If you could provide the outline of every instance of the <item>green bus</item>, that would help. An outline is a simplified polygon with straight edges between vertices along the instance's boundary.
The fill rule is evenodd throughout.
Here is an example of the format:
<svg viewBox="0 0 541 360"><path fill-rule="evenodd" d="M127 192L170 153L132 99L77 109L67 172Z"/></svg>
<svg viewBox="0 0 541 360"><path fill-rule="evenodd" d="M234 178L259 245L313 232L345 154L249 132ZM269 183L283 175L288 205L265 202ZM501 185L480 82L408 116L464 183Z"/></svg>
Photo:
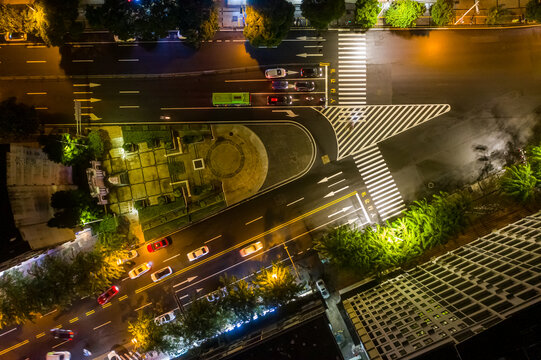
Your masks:
<svg viewBox="0 0 541 360"><path fill-rule="evenodd" d="M242 93L213 93L212 99L213 101L213 106L250 106L251 104L250 97L250 93L244 92Z"/></svg>

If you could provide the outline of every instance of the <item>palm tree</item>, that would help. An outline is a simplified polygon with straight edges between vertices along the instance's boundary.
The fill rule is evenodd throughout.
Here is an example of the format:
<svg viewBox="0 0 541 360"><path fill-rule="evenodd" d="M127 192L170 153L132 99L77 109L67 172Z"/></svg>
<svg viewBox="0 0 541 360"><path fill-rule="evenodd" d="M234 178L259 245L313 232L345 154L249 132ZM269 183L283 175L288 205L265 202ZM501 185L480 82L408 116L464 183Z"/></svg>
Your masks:
<svg viewBox="0 0 541 360"><path fill-rule="evenodd" d="M303 286L297 283L295 278L289 270L290 269L278 263L274 263L271 268L265 269L266 268L261 269L259 273L255 274L255 278L253 282L258 288L258 293L261 297L265 305L269 307L274 307L283 305L292 300L298 295L303 288Z"/></svg>
<svg viewBox="0 0 541 360"><path fill-rule="evenodd" d="M256 292L253 287L249 285L244 279L237 280L236 276L229 276L225 275L219 279L225 291L225 295L221 300L222 307L230 310L237 319L241 321L250 321L259 309ZM216 291L222 291L221 287Z"/></svg>
<svg viewBox="0 0 541 360"><path fill-rule="evenodd" d="M505 173L500 180L501 182L502 191L507 195L522 203L528 203L535 200L538 194L540 181L535 176L530 164L526 163L527 164L514 165L507 167Z"/></svg>

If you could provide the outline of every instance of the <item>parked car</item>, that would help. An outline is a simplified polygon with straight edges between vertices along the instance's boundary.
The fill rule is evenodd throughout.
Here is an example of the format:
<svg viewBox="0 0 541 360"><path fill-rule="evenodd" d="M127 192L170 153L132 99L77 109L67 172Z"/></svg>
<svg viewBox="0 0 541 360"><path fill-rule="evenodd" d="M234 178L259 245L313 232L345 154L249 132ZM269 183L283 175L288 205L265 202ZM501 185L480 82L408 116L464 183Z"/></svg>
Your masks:
<svg viewBox="0 0 541 360"><path fill-rule="evenodd" d="M287 90L289 86L289 84L287 80L274 80L276 81L272 81L272 89L275 90Z"/></svg>
<svg viewBox="0 0 541 360"><path fill-rule="evenodd" d="M199 248L188 253L187 256L189 260L189 261L193 261L209 253L209 249L207 246L203 246Z"/></svg>
<svg viewBox="0 0 541 360"><path fill-rule="evenodd" d="M320 292L324 299L326 299L330 297L330 294L327 289L323 280L321 279L320 279L316 281L316 286Z"/></svg>
<svg viewBox="0 0 541 360"><path fill-rule="evenodd" d="M171 239L170 237L166 237L162 239L154 242L147 245L147 250L150 252L154 252L167 246L171 244Z"/></svg>
<svg viewBox="0 0 541 360"><path fill-rule="evenodd" d="M271 69L267 69L265 72L265 77L269 79L283 78L283 77L287 76L287 72L285 69L281 68L273 68Z"/></svg>
<svg viewBox="0 0 541 360"><path fill-rule="evenodd" d="M125 258L117 260L117 264L121 265L139 256L138 252L135 250L129 250Z"/></svg>
<svg viewBox="0 0 541 360"><path fill-rule="evenodd" d="M100 305L102 305L110 301L119 291L119 290L118 286L115 285L110 288L99 296L98 296L97 300Z"/></svg>
<svg viewBox="0 0 541 360"><path fill-rule="evenodd" d="M323 75L323 69L320 67L310 67L306 68L302 68L300 72L301 77L312 78L318 77L322 77Z"/></svg>
<svg viewBox="0 0 541 360"><path fill-rule="evenodd" d="M157 282L172 274L172 268L170 267L166 267L151 274L151 278L153 282Z"/></svg>
<svg viewBox="0 0 541 360"><path fill-rule="evenodd" d="M143 263L131 270L128 274L131 279L135 279L139 277L147 272L151 269L152 265L150 262L146 262L144 263Z"/></svg>
<svg viewBox="0 0 541 360"><path fill-rule="evenodd" d="M74 339L75 333L71 330L65 329L55 328L50 330L51 333L55 339L60 339L70 341Z"/></svg>
<svg viewBox="0 0 541 360"><path fill-rule="evenodd" d="M267 97L267 104L270 105L278 105L276 106L285 105L291 105L292 103L292 97L289 95L273 95Z"/></svg>
<svg viewBox="0 0 541 360"><path fill-rule="evenodd" d="M27 34L22 32L6 32L4 36L5 41L10 42L17 42L26 41L27 39Z"/></svg>
<svg viewBox="0 0 541 360"><path fill-rule="evenodd" d="M312 81L297 81L299 82L295 82L295 90L297 91L310 92L315 90L315 83Z"/></svg>
<svg viewBox="0 0 541 360"><path fill-rule="evenodd" d="M168 312L161 315L155 318L154 321L156 325L160 326L164 324L168 323L172 321L176 318L174 309L173 311Z"/></svg>
<svg viewBox="0 0 541 360"><path fill-rule="evenodd" d="M46 356L46 360L70 360L71 358L71 353L67 351L56 351L52 352L48 352Z"/></svg>
<svg viewBox="0 0 541 360"><path fill-rule="evenodd" d="M107 354L107 359L110 360L122 360L122 358L114 351L112 351Z"/></svg>
<svg viewBox="0 0 541 360"><path fill-rule="evenodd" d="M226 293L226 289L224 288L213 291L205 296L207 300L207 301L212 302L216 301L222 298Z"/></svg>
<svg viewBox="0 0 541 360"><path fill-rule="evenodd" d="M263 247L263 245L261 241L259 241L254 243L253 243L245 247L240 250L240 255L243 257L245 257L262 249Z"/></svg>

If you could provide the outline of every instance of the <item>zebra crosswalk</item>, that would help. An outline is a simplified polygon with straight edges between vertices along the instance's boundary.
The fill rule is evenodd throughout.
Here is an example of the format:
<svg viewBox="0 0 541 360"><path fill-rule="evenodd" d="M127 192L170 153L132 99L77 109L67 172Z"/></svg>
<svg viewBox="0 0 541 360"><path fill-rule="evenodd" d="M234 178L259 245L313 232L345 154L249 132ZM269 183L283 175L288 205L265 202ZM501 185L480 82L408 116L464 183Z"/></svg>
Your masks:
<svg viewBox="0 0 541 360"><path fill-rule="evenodd" d="M400 214L405 208L404 202L400 193L377 145L375 144L365 149L359 153L353 156L356 165L363 180L367 187L368 192L373 204L367 209L372 212L371 206L374 206L379 215L381 222Z"/></svg>
<svg viewBox="0 0 541 360"><path fill-rule="evenodd" d="M367 70L366 61L367 57L366 50L366 33L338 32L338 67L337 76L338 84L337 88L338 98L338 104L343 105L359 105L366 104L366 82Z"/></svg>
<svg viewBox="0 0 541 360"><path fill-rule="evenodd" d="M376 144L397 134L403 132L420 124L450 111L450 106L446 104L431 104L429 105L378 105L346 106L331 106L324 109L317 109L331 124L334 130L337 141L338 151L338 160L354 154L372 145Z"/></svg>

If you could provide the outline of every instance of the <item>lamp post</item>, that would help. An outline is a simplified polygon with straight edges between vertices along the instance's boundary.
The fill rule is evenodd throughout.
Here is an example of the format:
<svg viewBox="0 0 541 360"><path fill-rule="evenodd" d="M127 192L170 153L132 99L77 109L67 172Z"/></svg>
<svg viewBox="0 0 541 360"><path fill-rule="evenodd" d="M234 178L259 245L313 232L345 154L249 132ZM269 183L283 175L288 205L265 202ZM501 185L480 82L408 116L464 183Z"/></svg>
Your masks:
<svg viewBox="0 0 541 360"><path fill-rule="evenodd" d="M300 277L295 265L291 256L285 243L284 244L284 249L285 249L290 260L293 266L295 272L298 279L300 279Z"/></svg>

